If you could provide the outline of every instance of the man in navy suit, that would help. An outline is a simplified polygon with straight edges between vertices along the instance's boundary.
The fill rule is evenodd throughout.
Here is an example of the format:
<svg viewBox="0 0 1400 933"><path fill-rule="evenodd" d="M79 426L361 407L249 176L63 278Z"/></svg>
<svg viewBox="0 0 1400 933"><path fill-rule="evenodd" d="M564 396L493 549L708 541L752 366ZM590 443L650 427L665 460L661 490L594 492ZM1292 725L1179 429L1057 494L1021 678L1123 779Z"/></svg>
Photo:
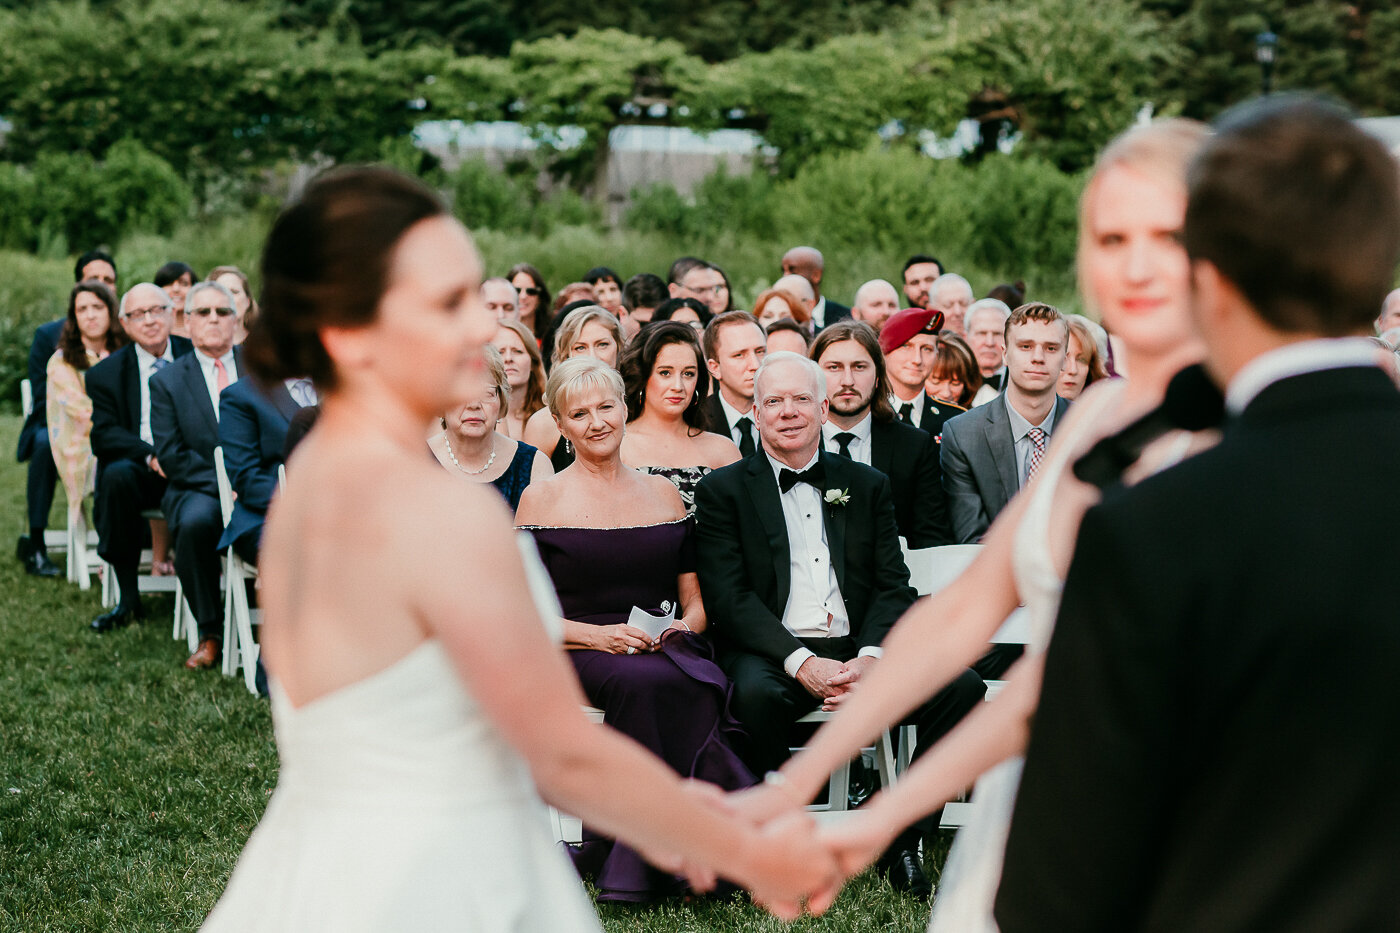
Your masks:
<svg viewBox="0 0 1400 933"><path fill-rule="evenodd" d="M223 528L213 450L219 445L218 393L237 382L241 368L241 352L232 346L237 323L235 300L230 292L217 282L194 285L186 297L186 316L194 349L151 380L151 421L159 460L169 480L162 502L174 541L174 564L199 629L199 646L185 663L189 669L211 668L220 657L224 613L219 584L220 572L218 544Z"/></svg>
<svg viewBox="0 0 1400 933"><path fill-rule="evenodd" d="M20 539L17 554L28 574L49 577L58 576L61 572L47 557L44 534L58 478L49 443L46 405L47 365L55 350L66 319L61 319L40 325L34 332L28 359L28 376L32 392L33 406L22 427L17 446L17 459L21 462L28 461L26 499L29 535ZM111 256L100 250L92 250L79 257L74 267L75 283L94 278L116 291L116 265Z"/></svg>
<svg viewBox="0 0 1400 933"><path fill-rule="evenodd" d="M220 393L219 435L231 487L236 495L232 514L217 547L221 551L231 546L245 562L256 565L265 514L277 486L278 468L283 462L290 421L304 406L316 404L316 396L309 380L289 380L266 390L253 379L241 379Z"/></svg>
<svg viewBox="0 0 1400 933"><path fill-rule="evenodd" d="M138 584L138 565L147 526L141 512L158 507L166 488L166 475L157 453L152 432L150 382L154 374L190 352L190 340L170 334L172 303L169 295L152 283L142 283L129 290L121 300L120 319L132 342L89 369L85 385L93 404L91 445L98 462L94 514L94 523L99 535L99 556L112 566L120 592L118 606L92 620L92 630L102 633L127 624L142 615Z"/></svg>

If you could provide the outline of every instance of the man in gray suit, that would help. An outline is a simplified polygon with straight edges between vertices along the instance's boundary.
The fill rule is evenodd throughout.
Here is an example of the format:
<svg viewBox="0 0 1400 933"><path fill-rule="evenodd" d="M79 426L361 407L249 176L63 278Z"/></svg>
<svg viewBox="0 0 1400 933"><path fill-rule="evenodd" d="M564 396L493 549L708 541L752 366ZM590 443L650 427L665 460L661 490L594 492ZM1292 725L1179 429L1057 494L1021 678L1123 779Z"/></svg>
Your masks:
<svg viewBox="0 0 1400 933"><path fill-rule="evenodd" d="M955 541L959 543L978 543L996 516L1039 469L1051 436L1069 403L1056 396L1056 385L1066 354L1069 326L1060 311L1046 304L1031 303L1015 310L1005 324L1008 385L1002 397L949 420L943 427L941 454L944 484Z"/></svg>

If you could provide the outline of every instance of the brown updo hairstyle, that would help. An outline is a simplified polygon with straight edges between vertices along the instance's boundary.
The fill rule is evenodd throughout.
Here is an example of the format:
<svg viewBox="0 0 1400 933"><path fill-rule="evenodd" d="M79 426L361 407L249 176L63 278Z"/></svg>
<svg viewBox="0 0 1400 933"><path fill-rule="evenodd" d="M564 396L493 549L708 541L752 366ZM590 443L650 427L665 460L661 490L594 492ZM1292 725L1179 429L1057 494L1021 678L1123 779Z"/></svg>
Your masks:
<svg viewBox="0 0 1400 933"><path fill-rule="evenodd" d="M273 225L263 250L261 310L245 345L244 358L251 372L265 383L308 375L322 394L336 389L336 370L319 337L320 327L363 327L373 322L387 285L394 250L406 232L424 219L449 215L444 203L429 189L417 180L385 167L336 168L313 179L299 200L283 210Z"/></svg>
<svg viewBox="0 0 1400 933"><path fill-rule="evenodd" d="M646 388L661 350L668 345L682 345L694 351L697 370L697 381L691 399L682 413L682 419L688 427L688 436L697 436L705 430L706 423L701 403L709 395L709 376L697 332L687 322L663 321L650 324L641 331L619 360L619 368L624 384L624 398L629 422L639 417L644 409Z"/></svg>

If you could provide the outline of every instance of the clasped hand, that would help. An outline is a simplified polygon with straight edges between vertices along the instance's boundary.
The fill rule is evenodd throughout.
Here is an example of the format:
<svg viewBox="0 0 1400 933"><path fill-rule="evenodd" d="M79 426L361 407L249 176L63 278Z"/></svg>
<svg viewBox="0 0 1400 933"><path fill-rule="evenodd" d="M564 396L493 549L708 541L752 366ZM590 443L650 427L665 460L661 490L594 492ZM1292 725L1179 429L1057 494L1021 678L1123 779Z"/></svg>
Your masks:
<svg viewBox="0 0 1400 933"><path fill-rule="evenodd" d="M805 661L796 673L796 679L811 695L822 701L821 709L825 711L835 711L849 694L876 659L868 656L857 657L845 663L813 656Z"/></svg>

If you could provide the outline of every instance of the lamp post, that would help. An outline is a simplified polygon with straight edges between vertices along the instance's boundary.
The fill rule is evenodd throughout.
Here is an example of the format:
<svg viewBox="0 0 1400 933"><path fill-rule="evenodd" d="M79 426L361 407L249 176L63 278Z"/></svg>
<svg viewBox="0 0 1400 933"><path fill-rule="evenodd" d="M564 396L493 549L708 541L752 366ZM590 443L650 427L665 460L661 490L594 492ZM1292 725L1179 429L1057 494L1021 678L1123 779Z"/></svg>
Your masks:
<svg viewBox="0 0 1400 933"><path fill-rule="evenodd" d="M1274 32L1266 30L1257 34L1255 38L1255 57L1261 69L1262 93L1266 96L1271 93L1273 72L1278 42L1278 36Z"/></svg>

